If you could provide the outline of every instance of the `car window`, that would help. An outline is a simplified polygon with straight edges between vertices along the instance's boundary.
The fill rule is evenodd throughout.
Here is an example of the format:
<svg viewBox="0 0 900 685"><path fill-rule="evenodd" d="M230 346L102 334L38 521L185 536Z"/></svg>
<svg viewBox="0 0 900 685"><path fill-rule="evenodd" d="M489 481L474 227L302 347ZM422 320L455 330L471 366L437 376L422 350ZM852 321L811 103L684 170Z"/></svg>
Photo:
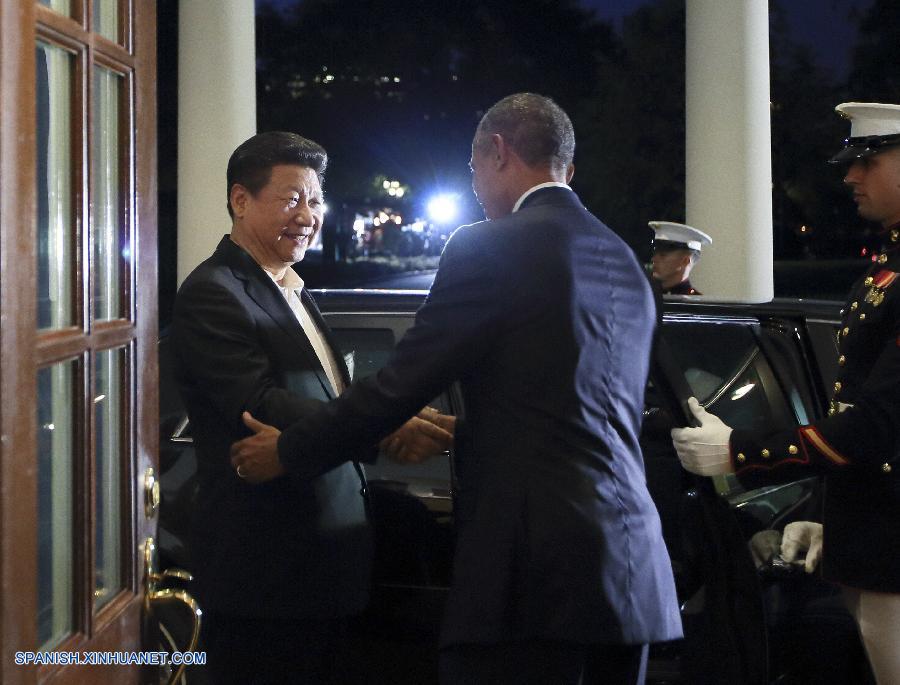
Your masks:
<svg viewBox="0 0 900 685"><path fill-rule="evenodd" d="M365 471L369 485L376 539L375 577L378 583L393 585L410 585L444 589L449 586L453 541L451 462L449 455L444 454L433 457L421 464L399 464L381 455L375 464L365 465ZM412 317L387 317L335 314L327 318L342 354L352 362L354 381L375 373L388 362L397 340L412 323ZM443 393L428 404L443 413L454 414L447 393Z"/></svg>
<svg viewBox="0 0 900 685"><path fill-rule="evenodd" d="M734 428L754 430L792 425L809 413L801 402L790 378L777 379L769 362L759 347L760 325L757 321L676 321L665 321L662 333L694 394L706 408Z"/></svg>
<svg viewBox="0 0 900 685"><path fill-rule="evenodd" d="M351 358L354 369L351 375L355 381L364 378L375 373L387 363L395 345L395 331L390 328L343 328L331 327L344 357ZM398 464L386 458L379 458L375 464L365 467L369 479L396 480L406 482L418 482L429 479L446 482L448 487L442 488L435 482L434 487L449 489L450 471L447 458L438 457L429 460L422 464ZM430 401L429 405L442 412L452 414L447 395L443 394Z"/></svg>

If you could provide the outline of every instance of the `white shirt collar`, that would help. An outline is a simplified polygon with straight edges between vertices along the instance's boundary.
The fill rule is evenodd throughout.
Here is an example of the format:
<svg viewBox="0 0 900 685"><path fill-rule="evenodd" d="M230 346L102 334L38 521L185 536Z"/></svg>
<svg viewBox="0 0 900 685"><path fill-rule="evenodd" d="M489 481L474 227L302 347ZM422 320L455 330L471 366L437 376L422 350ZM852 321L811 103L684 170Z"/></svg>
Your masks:
<svg viewBox="0 0 900 685"><path fill-rule="evenodd" d="M304 280L290 267L288 267L284 274L284 275L280 282L276 279L275 275L265 269L262 270L269 276L278 287L288 289L298 290L304 288Z"/></svg>
<svg viewBox="0 0 900 685"><path fill-rule="evenodd" d="M525 199L538 190L551 187L560 187L570 189L570 188L566 183L558 182L546 182L534 186L521 195L515 204L512 210L512 213L517 212L520 208Z"/></svg>

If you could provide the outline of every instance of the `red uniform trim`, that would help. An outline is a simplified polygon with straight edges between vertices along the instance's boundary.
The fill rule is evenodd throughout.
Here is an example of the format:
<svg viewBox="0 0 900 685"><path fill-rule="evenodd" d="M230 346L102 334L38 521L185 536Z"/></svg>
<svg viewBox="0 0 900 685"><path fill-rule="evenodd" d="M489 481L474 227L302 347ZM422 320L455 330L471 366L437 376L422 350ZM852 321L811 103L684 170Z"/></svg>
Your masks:
<svg viewBox="0 0 900 685"><path fill-rule="evenodd" d="M809 464L808 459L803 459L796 457L792 457L779 460L777 462L770 464L765 464L761 463L748 465L735 472L738 475L744 472L755 470L771 470L786 464L796 464L805 465Z"/></svg>
<svg viewBox="0 0 900 685"><path fill-rule="evenodd" d="M812 426L808 426L800 429L800 433L803 438L811 443L812 446L829 460L839 466L845 466L849 464L849 460L838 452L824 439L816 428Z"/></svg>
<svg viewBox="0 0 900 685"><path fill-rule="evenodd" d="M874 275L872 285L879 288L885 289L891 285L895 281L899 274L896 272L888 270L880 270Z"/></svg>

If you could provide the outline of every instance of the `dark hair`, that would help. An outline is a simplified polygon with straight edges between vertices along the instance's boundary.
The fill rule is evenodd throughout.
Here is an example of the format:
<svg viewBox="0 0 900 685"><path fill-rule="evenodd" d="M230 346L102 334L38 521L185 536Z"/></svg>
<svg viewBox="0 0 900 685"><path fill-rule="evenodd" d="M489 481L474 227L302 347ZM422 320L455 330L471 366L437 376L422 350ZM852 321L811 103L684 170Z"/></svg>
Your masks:
<svg viewBox="0 0 900 685"><path fill-rule="evenodd" d="M573 126L567 114L551 98L531 93L518 93L504 98L490 108L481 120L476 131L476 145L483 145L485 136L500 134L513 151L527 164L533 167L547 165L553 170L565 172L574 159L575 141Z"/></svg>
<svg viewBox="0 0 900 685"><path fill-rule="evenodd" d="M227 168L227 206L229 214L233 219L234 214L230 204L230 194L234 184L241 184L254 196L270 181L272 167L280 164L297 165L309 168L315 171L321 183L328 159L326 151L317 143L291 132L272 131L257 134L239 145L230 157Z"/></svg>

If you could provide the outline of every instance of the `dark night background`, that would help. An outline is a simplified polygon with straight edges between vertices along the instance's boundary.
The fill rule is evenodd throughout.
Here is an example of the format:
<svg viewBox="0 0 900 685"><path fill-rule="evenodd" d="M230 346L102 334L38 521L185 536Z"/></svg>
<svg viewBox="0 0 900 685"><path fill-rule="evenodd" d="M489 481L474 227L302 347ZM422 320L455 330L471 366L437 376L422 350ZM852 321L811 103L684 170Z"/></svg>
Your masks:
<svg viewBox="0 0 900 685"><path fill-rule="evenodd" d="M482 218L471 194L467 164L472 133L483 111L504 95L525 89L551 96L568 111L576 126L576 173L573 185L587 206L645 257L649 248L648 219L684 221L684 0L633 0L616 2L561 0L256 0L258 130L294 130L325 145L331 159L325 185L328 204L322 262L306 259L299 270L312 286L343 284L375 272L346 247L354 216L384 207L406 217L425 216L424 202L437 191L456 192L464 206L457 224ZM840 183L841 171L824 164L849 131L832 108L848 100L900 102L900 4L895 0L770 0L773 178L777 295L805 295L809 281L828 284L826 294L839 293L862 266L835 260L857 260L872 241L872 229L861 222ZM177 0L159 1L161 314L164 321L174 291L175 155ZM383 195L382 179L397 179L409 189L401 201Z"/></svg>

